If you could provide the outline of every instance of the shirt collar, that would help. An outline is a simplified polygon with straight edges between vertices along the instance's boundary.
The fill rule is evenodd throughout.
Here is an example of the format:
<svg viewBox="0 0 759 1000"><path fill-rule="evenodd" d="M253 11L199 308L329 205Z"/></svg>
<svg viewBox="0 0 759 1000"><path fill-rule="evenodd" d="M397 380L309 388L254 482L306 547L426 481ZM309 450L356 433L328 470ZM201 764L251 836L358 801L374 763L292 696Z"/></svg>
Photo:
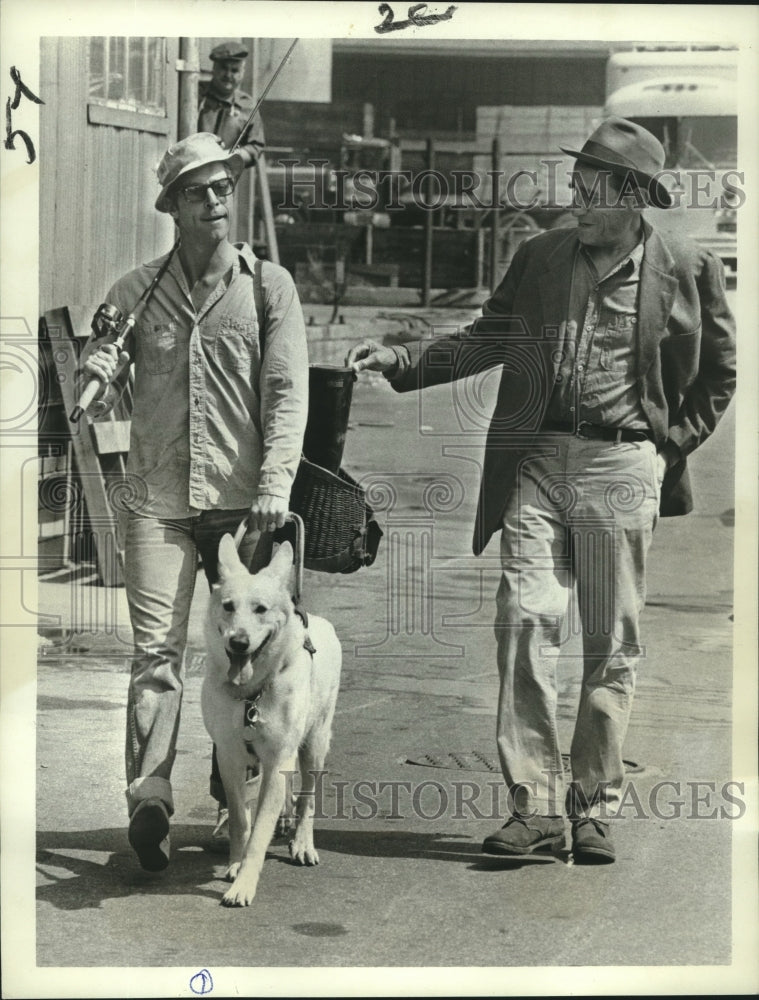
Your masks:
<svg viewBox="0 0 759 1000"><path fill-rule="evenodd" d="M257 258L248 244L243 242L232 244L238 254L238 258L241 268L245 268L252 276L254 273L254 268Z"/></svg>
<svg viewBox="0 0 759 1000"><path fill-rule="evenodd" d="M191 300L191 292L180 260L179 253L175 253L169 267L169 272L172 273L180 288L187 298ZM248 249L245 244L228 244L233 252L228 254L227 271L230 264L232 268L232 281L240 271L240 259L245 259L243 250ZM224 269L221 268L219 280L223 279ZM205 303L201 312L208 311ZM214 301L213 292L211 297Z"/></svg>
<svg viewBox="0 0 759 1000"><path fill-rule="evenodd" d="M639 241L628 254L624 257L606 274L598 280L606 281L611 277L618 274L624 270L624 276L628 278L636 276L640 269L642 262L645 246L645 232L642 231ZM578 252L593 274L597 274L594 262L578 239Z"/></svg>
<svg viewBox="0 0 759 1000"><path fill-rule="evenodd" d="M211 82L208 89L207 94L219 103L226 105L230 107L235 106L240 106L237 100L237 90L233 91L232 95L228 96L220 93L214 88Z"/></svg>

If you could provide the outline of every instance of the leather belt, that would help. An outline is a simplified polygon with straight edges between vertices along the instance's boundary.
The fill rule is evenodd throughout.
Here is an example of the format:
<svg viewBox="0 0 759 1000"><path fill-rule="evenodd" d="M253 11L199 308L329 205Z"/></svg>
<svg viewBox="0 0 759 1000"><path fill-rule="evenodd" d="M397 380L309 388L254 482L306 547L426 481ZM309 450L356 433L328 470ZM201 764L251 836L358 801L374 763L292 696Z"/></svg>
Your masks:
<svg viewBox="0 0 759 1000"><path fill-rule="evenodd" d="M541 427L542 431L572 434L580 438L619 442L623 441L628 442L634 441L653 440L653 436L650 431L627 428L616 428L598 425L582 421L576 425L553 422L546 423Z"/></svg>

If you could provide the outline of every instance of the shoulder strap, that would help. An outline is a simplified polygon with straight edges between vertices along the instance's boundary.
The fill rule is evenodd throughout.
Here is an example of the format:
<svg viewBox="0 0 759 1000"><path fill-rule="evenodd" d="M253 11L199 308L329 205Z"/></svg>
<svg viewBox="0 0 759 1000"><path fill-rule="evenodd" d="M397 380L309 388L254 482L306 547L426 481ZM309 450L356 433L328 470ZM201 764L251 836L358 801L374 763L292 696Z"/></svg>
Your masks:
<svg viewBox="0 0 759 1000"><path fill-rule="evenodd" d="M254 262L253 277L253 287L254 297L259 333L259 338L260 356L263 358L265 340L265 305L262 275L262 261L257 257Z"/></svg>

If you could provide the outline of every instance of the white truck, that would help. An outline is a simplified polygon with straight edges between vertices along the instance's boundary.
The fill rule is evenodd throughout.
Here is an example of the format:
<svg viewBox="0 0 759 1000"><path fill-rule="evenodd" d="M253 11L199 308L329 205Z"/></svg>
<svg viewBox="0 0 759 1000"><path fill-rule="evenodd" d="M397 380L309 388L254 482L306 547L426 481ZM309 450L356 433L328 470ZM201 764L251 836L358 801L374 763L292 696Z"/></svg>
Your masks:
<svg viewBox="0 0 759 1000"><path fill-rule="evenodd" d="M663 178L675 199L675 207L667 210L649 209L652 220L659 228L683 231L719 255L725 263L729 281L735 281L737 270L736 212L745 199L737 158L737 48L697 46L662 47L638 46L612 54L607 65L605 115L616 115L636 121L656 135L665 147L667 173Z"/></svg>

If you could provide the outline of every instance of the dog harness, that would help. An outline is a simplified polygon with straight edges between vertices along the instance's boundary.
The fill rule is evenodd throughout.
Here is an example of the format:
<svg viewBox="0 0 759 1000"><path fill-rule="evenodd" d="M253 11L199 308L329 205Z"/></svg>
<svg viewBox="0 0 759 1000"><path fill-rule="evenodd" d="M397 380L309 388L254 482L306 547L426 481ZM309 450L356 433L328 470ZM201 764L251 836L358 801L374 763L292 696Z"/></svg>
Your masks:
<svg viewBox="0 0 759 1000"><path fill-rule="evenodd" d="M315 654L316 650L311 641L308 631L308 615L304 608L299 603L294 603L294 610L303 623L305 631L305 635L303 644L303 648L307 650L312 657Z"/></svg>

